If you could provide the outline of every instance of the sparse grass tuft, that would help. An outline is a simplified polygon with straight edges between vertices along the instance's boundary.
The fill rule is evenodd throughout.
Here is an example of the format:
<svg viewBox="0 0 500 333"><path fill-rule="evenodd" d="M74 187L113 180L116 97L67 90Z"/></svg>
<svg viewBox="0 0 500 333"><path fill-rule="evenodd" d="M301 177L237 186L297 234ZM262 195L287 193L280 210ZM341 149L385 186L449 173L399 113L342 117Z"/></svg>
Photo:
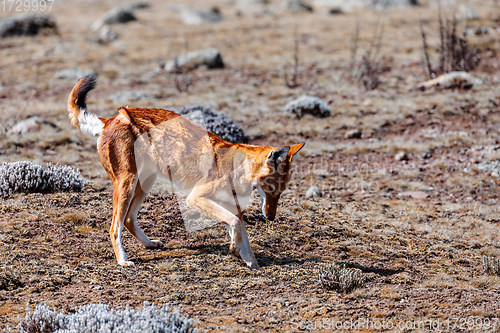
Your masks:
<svg viewBox="0 0 500 333"><path fill-rule="evenodd" d="M178 65L176 60L176 62L174 68L174 76L175 74L174 80L175 86L178 92L187 92L192 85L193 81L191 80L187 74L187 70L183 67Z"/></svg>
<svg viewBox="0 0 500 333"><path fill-rule="evenodd" d="M493 257L484 256L483 259L483 264L482 266L485 274L492 275L496 275L500 276L500 259Z"/></svg>
<svg viewBox="0 0 500 333"><path fill-rule="evenodd" d="M177 56L174 60L174 68L173 72L175 76L174 79L175 86L178 92L186 92L189 90L193 83L192 79L187 74L189 70L186 66L183 66L178 63L178 59ZM184 42L184 50L186 54L189 52L189 40L185 35Z"/></svg>
<svg viewBox="0 0 500 333"><path fill-rule="evenodd" d="M484 275L482 276L478 276L476 277L471 281L473 286L479 289L497 289L500 283L500 276Z"/></svg>
<svg viewBox="0 0 500 333"><path fill-rule="evenodd" d="M364 88L367 90L374 90L380 85L381 81L379 75L381 71L380 67L381 67L377 60L368 53L366 53L361 59L359 76Z"/></svg>
<svg viewBox="0 0 500 333"><path fill-rule="evenodd" d="M381 23L379 28L375 29L374 35L368 48L364 53L357 65L356 62L356 57L359 41L359 33L360 27L358 22L352 37L350 51L351 52L349 69L351 78L355 77L355 81L361 82L365 90L375 90L382 82L380 78L380 73L389 70L380 64L379 54L384 31L384 27ZM358 73L354 76L355 70Z"/></svg>
<svg viewBox="0 0 500 333"><path fill-rule="evenodd" d="M455 16L451 22L447 19L443 20L440 8L438 13L440 41L439 54L439 66L433 67L430 61L429 50L426 34L423 28L423 23L420 21L420 29L422 41L423 58L428 77L431 79L439 75L456 71L463 71L468 72L473 70L478 66L481 59L479 49L470 47L465 39L457 35L457 20Z"/></svg>
<svg viewBox="0 0 500 333"><path fill-rule="evenodd" d="M340 266L334 264L319 268L319 279L323 287L329 290L335 290L339 292L345 293L349 293L355 289L360 287L364 285L365 278L361 270L356 268L348 268L344 265Z"/></svg>
<svg viewBox="0 0 500 333"><path fill-rule="evenodd" d="M20 278L19 277L8 272L3 272L5 273L0 274L0 291L3 290L13 290L23 286L23 284Z"/></svg>
<svg viewBox="0 0 500 333"><path fill-rule="evenodd" d="M66 223L74 225L76 225L84 223L87 219L87 218L84 214L76 213L68 213L54 219L54 222L59 223Z"/></svg>
<svg viewBox="0 0 500 333"><path fill-rule="evenodd" d="M285 85L289 88L296 88L300 86L299 79L298 81L299 72L298 67L299 69L299 39L297 30L297 26L295 26L294 29L294 51L293 55L294 63L293 68L291 74L291 78L286 72L284 75Z"/></svg>

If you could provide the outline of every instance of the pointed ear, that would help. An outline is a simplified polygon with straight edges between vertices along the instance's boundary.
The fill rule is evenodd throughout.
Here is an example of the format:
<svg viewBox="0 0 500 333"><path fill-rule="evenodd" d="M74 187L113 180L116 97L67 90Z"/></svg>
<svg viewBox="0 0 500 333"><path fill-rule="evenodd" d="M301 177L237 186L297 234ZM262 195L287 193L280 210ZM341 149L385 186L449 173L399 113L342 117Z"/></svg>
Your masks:
<svg viewBox="0 0 500 333"><path fill-rule="evenodd" d="M299 151L300 151L305 144L306 143L300 143L302 144L298 144L290 146L290 149L288 154L288 158L289 162L291 162L293 158L294 155Z"/></svg>
<svg viewBox="0 0 500 333"><path fill-rule="evenodd" d="M273 165L276 167L277 164L285 161L287 158L290 148L291 147L286 146L284 147L275 149L268 155L267 162L269 165Z"/></svg>

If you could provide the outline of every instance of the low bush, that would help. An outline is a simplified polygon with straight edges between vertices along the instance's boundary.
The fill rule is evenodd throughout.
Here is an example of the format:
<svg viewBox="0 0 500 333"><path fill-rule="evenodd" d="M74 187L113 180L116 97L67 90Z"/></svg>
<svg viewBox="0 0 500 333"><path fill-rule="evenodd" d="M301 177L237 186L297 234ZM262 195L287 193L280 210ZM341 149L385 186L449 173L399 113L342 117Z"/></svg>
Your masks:
<svg viewBox="0 0 500 333"><path fill-rule="evenodd" d="M90 304L79 307L75 313L71 314L58 313L45 304L39 305L33 310L30 309L24 318L21 318L16 330L21 333L98 333L102 332L117 333L131 333L135 332L140 333L193 333L197 331L191 327L193 322L192 320L180 315L177 308L172 312L167 305L157 309L154 304L145 302L142 309L132 310L128 306L123 310L117 310L111 309L107 304Z"/></svg>
<svg viewBox="0 0 500 333"><path fill-rule="evenodd" d="M48 163L45 167L26 161L20 161L16 162L8 162L0 164L0 196L4 197L16 192L32 193L39 192L45 193L47 192L70 191L80 191L88 182L80 177L80 172L68 166L54 165Z"/></svg>

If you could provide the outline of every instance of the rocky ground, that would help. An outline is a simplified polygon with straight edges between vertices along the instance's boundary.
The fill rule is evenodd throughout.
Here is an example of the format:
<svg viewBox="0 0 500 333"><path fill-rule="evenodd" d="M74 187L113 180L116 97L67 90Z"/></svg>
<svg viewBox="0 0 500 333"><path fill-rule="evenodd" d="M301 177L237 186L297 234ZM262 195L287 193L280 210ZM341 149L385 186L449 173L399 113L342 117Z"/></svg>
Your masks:
<svg viewBox="0 0 500 333"><path fill-rule="evenodd" d="M337 7L343 13L332 16L329 11L338 1L310 1L314 11L285 9L280 2L208 1L149 2L149 8L133 9L137 21L109 25L117 40L98 43L91 25L108 10L122 4L118 1L74 1L54 2L50 14L57 25L57 35L52 30L36 36L0 39L0 96L1 102L0 161L52 162L79 168L83 177L91 182L82 192L14 194L0 201L0 328L14 327L28 306L45 303L60 311L70 312L82 304L104 302L115 308L139 306L146 301L179 307L182 314L193 318L199 331L331 331L327 325L353 320L362 324L344 330L430 331L437 324L442 331L500 331L500 276L486 274L482 265L485 257L500 258L500 214L498 206L500 167L500 63L498 59L500 10L496 1L442 1L443 17L460 16L458 31L488 31L467 36L468 44L481 50L481 63L471 74L485 83L472 87L416 89L418 84L428 79L423 63L420 19L427 35L432 65L438 63L439 35L436 3L424 2L422 7L380 9ZM145 233L165 243L161 250L145 250L127 232L123 238L127 252L135 267L117 267L108 233L112 212L111 184L97 156L95 139L84 137L67 119L66 98L79 76L92 72L99 73L98 86L89 96L88 109L102 117L113 116L120 105L179 108L189 104L202 104L238 122L254 144L281 145L305 142L288 190L283 194L276 221L266 221L260 212L255 193L244 219L261 270L251 272L240 260L228 255L229 239L222 225L187 234L176 197L160 186L151 191L138 217ZM334 262L361 269L366 279L364 286L346 294L325 289L319 282L319 269ZM218 69L199 68L176 75L161 67L176 56L212 47L218 48L226 68ZM332 114L324 119L306 115L300 118L284 111L285 105L301 95L313 95L328 103ZM375 52L380 84L373 90L366 89L359 59L370 49ZM185 8L204 9L215 22L192 25ZM46 119L25 133L8 132L20 121L34 116ZM323 196L305 196L314 185ZM383 26L379 48L373 43ZM352 45L358 45L353 67ZM0 10L1 19L13 13ZM210 11L211 5L218 5L219 11ZM299 62L294 70L294 54Z"/></svg>

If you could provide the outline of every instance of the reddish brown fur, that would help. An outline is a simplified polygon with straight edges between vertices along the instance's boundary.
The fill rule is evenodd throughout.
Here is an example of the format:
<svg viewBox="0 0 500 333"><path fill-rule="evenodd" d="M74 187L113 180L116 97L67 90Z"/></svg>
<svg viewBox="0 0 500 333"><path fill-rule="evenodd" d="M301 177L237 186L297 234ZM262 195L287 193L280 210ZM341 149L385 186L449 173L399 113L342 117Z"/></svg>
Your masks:
<svg viewBox="0 0 500 333"><path fill-rule="evenodd" d="M128 108L120 108L117 115L108 119L99 118L104 124L98 142L98 147L101 163L111 178L113 186L113 217L110 233L116 256L120 265L129 265L121 241L121 234L123 224L145 247L154 248L162 246L160 241L151 241L140 229L137 224L137 213L156 176L146 179L140 179L143 170L138 171L136 144L146 132L151 144L152 136L158 136L160 145L153 145L155 153L148 156L156 167L156 171L165 174L170 173L171 167L174 171L181 187L189 190L188 204L204 213L208 216L226 224L230 229L231 241L230 251L235 255L239 254L251 268L259 268L251 249L242 219L243 212L226 205L227 198L231 199L236 189L247 196L247 185L254 184L261 188L265 196L263 200L263 211L270 219L274 218L279 197L289 179L292 158L304 144L294 145L283 149L266 146L255 146L244 144L234 144L226 141L184 118L172 111L160 109ZM68 99L68 108L73 125L78 126L80 108L85 106L85 96L95 82L95 78L87 77L81 79L74 87ZM276 151L288 154L276 161L271 153ZM204 162L204 154L212 152L215 161ZM191 162L191 156L202 156L198 164ZM224 196L221 202L212 201L217 197ZM228 182L232 185L232 193L227 186ZM203 140L203 133L208 140Z"/></svg>

